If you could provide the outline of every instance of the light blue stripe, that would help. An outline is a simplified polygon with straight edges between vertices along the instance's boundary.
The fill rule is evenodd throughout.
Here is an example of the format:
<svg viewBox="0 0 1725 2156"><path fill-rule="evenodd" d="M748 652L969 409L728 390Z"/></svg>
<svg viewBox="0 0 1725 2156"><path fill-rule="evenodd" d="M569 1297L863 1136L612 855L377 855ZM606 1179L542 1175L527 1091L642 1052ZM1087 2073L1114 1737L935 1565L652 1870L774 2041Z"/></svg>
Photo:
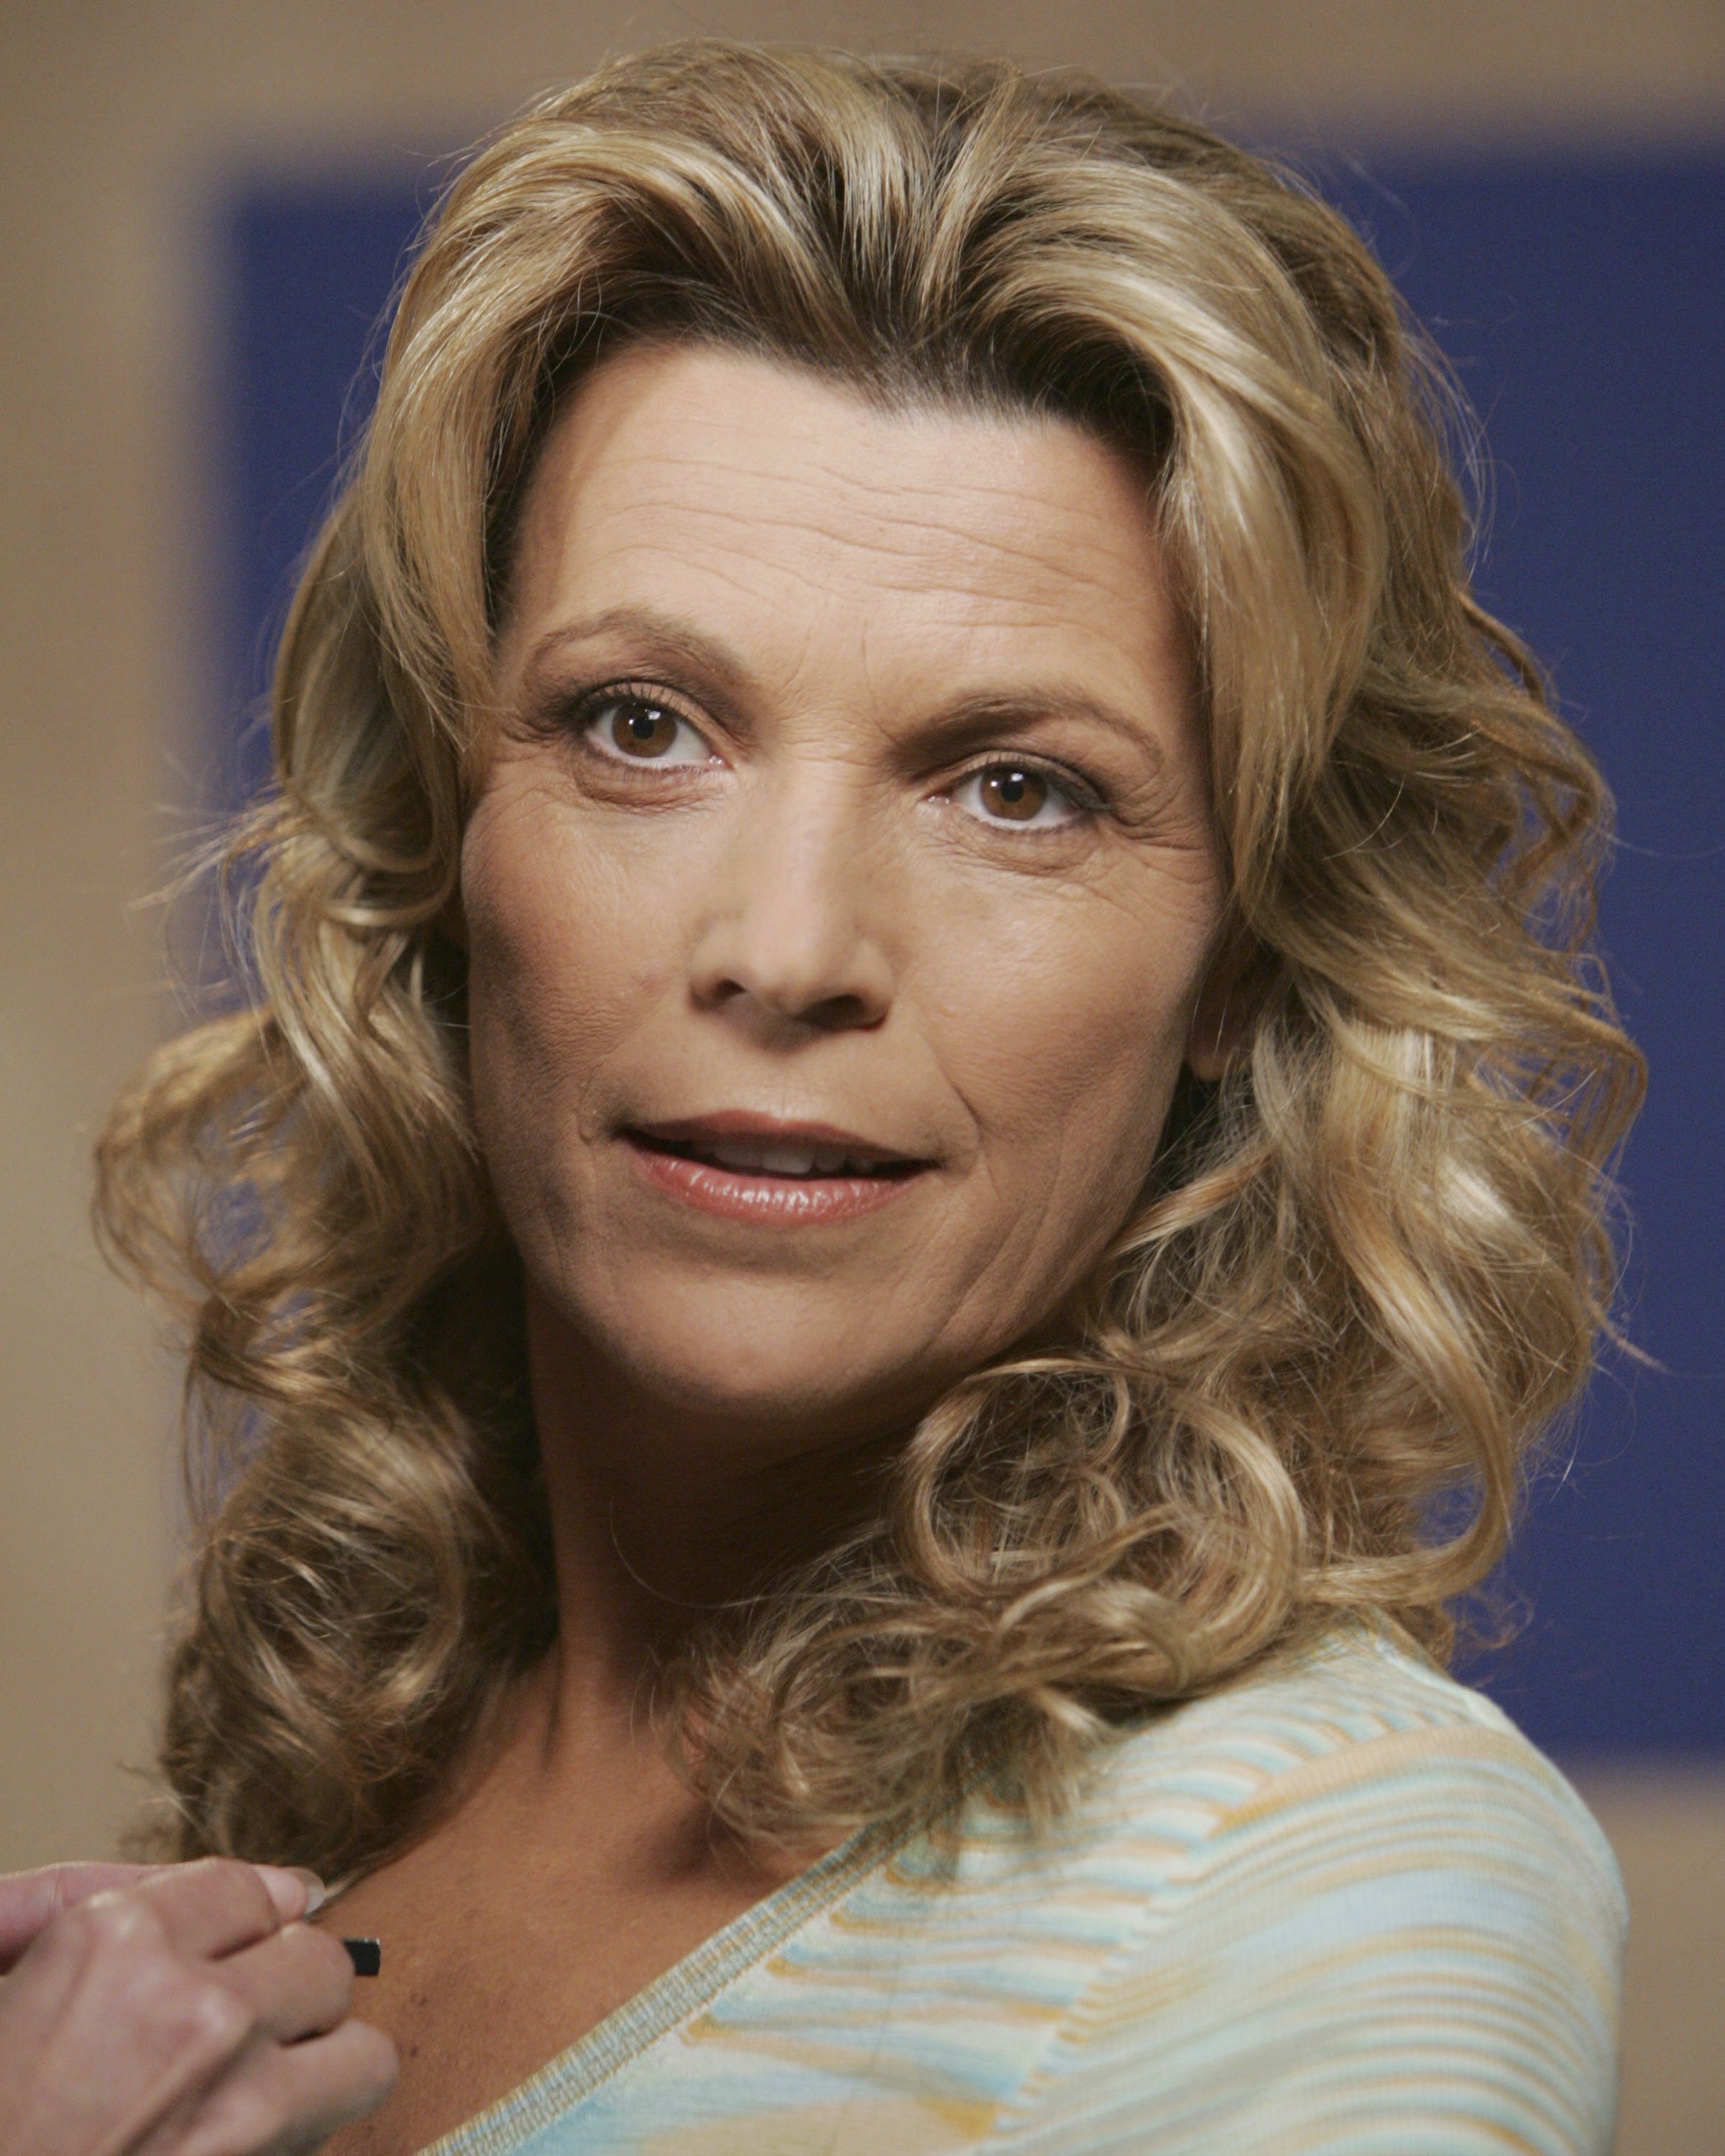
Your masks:
<svg viewBox="0 0 1725 2156"><path fill-rule="evenodd" d="M723 1931L501 2104L437 2145L438 2156L875 2156L947 2149L987 2156L1245 2156L1273 2148L1279 2156L1606 2156L1613 2132L1617 2003L1625 1915L1620 1876L1604 1839L1566 1782L1490 1703L1453 1682L1380 1623L1357 1620L1304 1654L1156 1719L1114 1747L1078 1810L1040 1843L999 1804L978 1794L943 1832L901 1842L860 1836Z"/></svg>

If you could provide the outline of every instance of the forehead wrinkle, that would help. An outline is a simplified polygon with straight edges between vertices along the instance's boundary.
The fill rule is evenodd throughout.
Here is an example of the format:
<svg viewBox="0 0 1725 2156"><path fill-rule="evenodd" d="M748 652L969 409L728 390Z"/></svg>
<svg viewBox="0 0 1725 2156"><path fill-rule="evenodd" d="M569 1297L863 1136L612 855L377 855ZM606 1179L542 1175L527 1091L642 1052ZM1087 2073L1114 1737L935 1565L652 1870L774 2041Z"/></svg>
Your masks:
<svg viewBox="0 0 1725 2156"><path fill-rule="evenodd" d="M662 625L646 611L624 605L608 608L588 621L549 632L534 645L535 654L612 629L641 631L675 649L680 648L711 670L728 675L739 672L738 665L704 637ZM1008 597L985 588L924 575L873 578L870 592L880 598L926 599L939 593L982 603L993 627L1038 629L1071 627L1070 617L1054 604L1052 595L1041 605L1040 617L999 619L1003 607L1034 604L1029 595L1017 592ZM773 562L774 578L817 598L825 605L855 602L855 585L835 580L815 565L805 567L788 560ZM759 580L741 575L733 567L738 551L732 547L716 555L682 560L677 565L759 604L762 598ZM633 557L644 557L649 565L661 572L665 548L661 537L630 540L605 549L608 566L628 562ZM807 634L818 633L811 623Z"/></svg>
<svg viewBox="0 0 1725 2156"><path fill-rule="evenodd" d="M644 451L616 455L613 465L660 475L644 485L632 485L630 500L607 506L607 516L652 513L713 519L725 524L758 525L763 519L759 502L738 508L725 491L716 499L692 498L685 483L691 476L773 490L813 503L813 514L766 511L772 521L798 526L839 547L881 547L880 534L902 531L918 541L937 534L968 547L998 550L1011 557L1035 560L1039 552L1020 536L1009 536L993 521L954 521L955 502L967 501L991 508L1004 505L1019 536L1033 516L1040 515L1058 527L1061 557L1076 544L1091 555L1117 555L1118 550L1094 543L1095 520L1053 500L1039 486L971 476L927 480L906 474L879 478L826 462L814 471L773 470L748 459L678 458L662 452ZM861 538L851 526L834 521L832 496L836 490L861 500L873 533ZM1147 544L1153 544L1154 527L1145 505L1135 503Z"/></svg>
<svg viewBox="0 0 1725 2156"><path fill-rule="evenodd" d="M1023 522L1027 508L1050 514L1063 523L1086 521L1051 500L1045 490L1024 480L990 480L969 473L932 480L905 475L879 478L829 463L801 470L773 470L747 459L675 459L663 454L645 453L621 461L638 462L650 470L669 469L680 476L693 474L757 487L764 483L790 494L809 496L824 511L836 490L860 498L870 520L889 529L901 526L914 532L945 527L961 537L979 536L974 526L951 521L953 502L964 499L990 508L1004 505L1012 521ZM660 478L643 491L648 505L737 516L724 498L717 505L691 501L685 491ZM1147 500L1142 505L1147 537L1153 532Z"/></svg>
<svg viewBox="0 0 1725 2156"><path fill-rule="evenodd" d="M738 549L725 549L722 557L703 558L696 562L679 562L679 567L696 569L700 576L737 592L741 596L759 605L763 598L759 581L740 574L728 565L738 558ZM824 601L855 598L853 587L836 587L831 579L786 561L774 563L774 574L798 589L810 593ZM641 538L607 548L607 562L627 562L633 556L642 555L661 569L666 549L661 538ZM904 585L905 591L926 590L925 583ZM774 606L775 614L783 610Z"/></svg>
<svg viewBox="0 0 1725 2156"><path fill-rule="evenodd" d="M1170 625L1160 619L1155 526L1137 497L1125 503L1117 460L1102 442L1062 429L1025 445L1019 421L1003 443L981 436L993 469L1034 466L1038 448L1108 470L1083 501L1063 501L1053 472L1050 490L964 474L947 485L894 470L896 454L884 455L885 475L854 470L849 451L870 446L861 428L835 459L818 454L798 470L773 467L791 437L772 428L698 422L706 438L690 453L610 440L541 499L552 526L549 598L579 591L596 565L680 570L772 617L776 671L808 672L811 649L834 625L847 631L875 696L886 695L878 678L916 657L916 642L951 670L938 643L978 630L1004 637L1077 634L1111 672L1122 665L1136 680ZM1076 679L1070 661L1017 694L986 684L957 701L1014 719L1096 716L1159 758L1149 711L1127 726L1084 686L1089 669L1080 645ZM623 607L539 639L535 658L592 629L640 629L674 654L681 649L716 676L748 680L753 669L685 625ZM1012 675L1038 673L1008 649L995 659ZM773 446L767 465L737 449L757 439ZM743 505L723 498L726 479L754 495ZM611 543L607 527L653 525ZM895 619L911 638L907 654L887 630ZM602 497L591 521L581 513L589 488ZM799 629L801 656L790 656L785 631ZM868 562L860 583L849 564ZM966 507L1006 513L965 516Z"/></svg>
<svg viewBox="0 0 1725 2156"><path fill-rule="evenodd" d="M756 490L765 481L772 490L793 498L807 498L812 511L766 509L773 521L825 531L842 541L850 527L832 518L834 492L856 490L855 481L835 474L836 486L798 475L764 473L757 466L738 465L730 475L741 484L738 488L689 489L662 481L651 487L631 487L622 498L607 504L603 514L612 517L653 511L752 522L760 521L763 511L757 501L737 505L741 485ZM894 510L870 504L863 520L869 524L919 534L935 530L966 540L988 536L991 527L953 518L954 502L982 490L967 480L952 485L897 482L873 490L897 505L909 498L928 506ZM1089 528L1091 521L1025 489L988 489L987 498L1011 505L1010 523L1027 522L1026 511L1042 512L1052 521ZM712 476L710 467L697 466L701 476ZM1153 530L1147 520L1144 528L1147 538Z"/></svg>
<svg viewBox="0 0 1725 2156"><path fill-rule="evenodd" d="M586 623L570 624L541 639L528 665L531 680L542 655L614 629L644 634L674 654L689 658L735 690L752 682L754 670L698 632L683 629L661 615L618 606ZM1091 690L1058 681L1019 690L1006 686L973 692L961 700L965 711L1046 721L1060 715L1096 719L1161 757L1147 728L1114 712ZM1070 635L1080 625L1050 602L1034 611L1004 613L999 594L925 579L876 583L876 593L925 602L945 594L961 601L982 601L989 632L1040 635L1050 631ZM1142 661L1109 620L1085 626L1083 634L1104 647L1114 660L1137 673ZM854 592L834 588L830 580L786 565L786 575L829 606L854 598ZM757 585L716 562L700 565L702 576L757 604L762 596ZM822 624L813 619L801 624L802 655L790 668L793 674L814 665L813 650L822 635ZM964 637L976 632L978 622L961 618L917 624L923 634L935 629L944 637ZM874 609L864 609L855 625L860 639L882 631ZM863 670L875 694L885 693L875 677L879 662L870 660ZM611 558L633 552L659 552L649 542L617 551Z"/></svg>
<svg viewBox="0 0 1725 2156"><path fill-rule="evenodd" d="M1051 548L1003 534L981 532L944 521L903 520L903 530L922 544L898 544L885 533L859 532L832 521L829 516L776 520L781 531L796 531L809 543L842 559L901 563L901 577L881 574L870 580L882 593L922 594L941 588L997 605L1034 601L1065 621L1075 586L1089 593L1116 582L1108 574L1076 574L1077 567L1091 562L1102 572L1118 563L1119 556L1081 533L1061 534L1059 559ZM737 534L759 535L763 520L758 508L648 501L607 513L604 522L644 515L667 514L685 527L692 547L701 547L701 526L711 527L712 548L729 560L742 552L806 588L826 588L817 570L769 549L737 545ZM662 526L656 533L606 543L605 552L612 559L644 552L660 557L677 551L675 531ZM988 590L988 572L1006 565L1017 572L1007 593ZM703 557L687 565L712 572L717 564ZM969 556L944 571L940 565L953 555Z"/></svg>
<svg viewBox="0 0 1725 2156"><path fill-rule="evenodd" d="M966 547L1050 566L1050 555L1031 543L1026 527L1039 521L1056 537L1062 562L1076 549L1101 558L1120 559L1122 551L1096 538L1096 520L1022 487L983 485L967 479L957 485L867 482L847 478L845 484L854 490L880 497L879 506L870 504L866 514L871 526L885 533L904 532L917 542L936 535ZM831 521L831 490L810 487L822 512L809 521L809 527L841 544L850 542L850 531ZM954 514L967 502L1007 506L1009 513L1000 519L973 521ZM1147 542L1154 537L1147 517L1143 529ZM921 502L922 507L906 506L906 502Z"/></svg>

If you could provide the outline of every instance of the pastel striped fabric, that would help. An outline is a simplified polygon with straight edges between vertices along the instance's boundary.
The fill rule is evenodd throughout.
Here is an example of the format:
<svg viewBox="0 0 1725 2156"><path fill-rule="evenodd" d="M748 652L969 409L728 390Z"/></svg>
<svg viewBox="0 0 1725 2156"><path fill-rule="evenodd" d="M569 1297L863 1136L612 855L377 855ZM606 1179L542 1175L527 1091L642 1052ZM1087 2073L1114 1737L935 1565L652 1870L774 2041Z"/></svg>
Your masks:
<svg viewBox="0 0 1725 2156"><path fill-rule="evenodd" d="M1384 1624L1352 1620L1307 1653L1167 1715L1111 1748L1082 1806L1042 1840L985 1791L941 1832L856 1837L732 1924L501 2103L436 2145L442 2156L1608 2156L1614 2126L1616 2011L1626 1914L1620 1873L1603 1835L1568 1783L1488 1701L1447 1678Z"/></svg>

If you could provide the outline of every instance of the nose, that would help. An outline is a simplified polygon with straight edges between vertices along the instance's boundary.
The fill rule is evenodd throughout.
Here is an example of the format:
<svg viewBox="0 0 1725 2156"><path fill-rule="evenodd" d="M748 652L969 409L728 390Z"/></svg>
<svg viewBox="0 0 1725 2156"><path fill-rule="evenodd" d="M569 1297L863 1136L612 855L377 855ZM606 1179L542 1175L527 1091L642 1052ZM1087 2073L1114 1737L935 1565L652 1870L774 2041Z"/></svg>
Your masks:
<svg viewBox="0 0 1725 2156"><path fill-rule="evenodd" d="M885 1019L893 998L893 967L879 930L891 907L891 865L865 828L865 812L839 775L814 774L773 787L739 806L716 870L708 906L691 954L691 988L698 1004L778 1028L788 1025L829 1031L872 1027Z"/></svg>

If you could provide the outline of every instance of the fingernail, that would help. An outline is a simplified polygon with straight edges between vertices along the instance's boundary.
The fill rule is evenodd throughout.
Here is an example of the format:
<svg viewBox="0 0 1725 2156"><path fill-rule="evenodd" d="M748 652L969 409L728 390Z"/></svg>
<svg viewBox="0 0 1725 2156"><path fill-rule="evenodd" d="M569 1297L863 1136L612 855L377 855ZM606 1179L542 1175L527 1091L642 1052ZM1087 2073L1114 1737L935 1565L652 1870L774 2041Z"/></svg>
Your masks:
<svg viewBox="0 0 1725 2156"><path fill-rule="evenodd" d="M258 1865L254 1868L285 1918L292 1919L312 1915L328 1898L327 1889L316 1873L304 1867Z"/></svg>
<svg viewBox="0 0 1725 2156"><path fill-rule="evenodd" d="M304 1867L290 1867L294 1874L304 1884L306 1893L306 1902L304 1914L308 1917L317 1911L329 1897L327 1888L316 1873Z"/></svg>

